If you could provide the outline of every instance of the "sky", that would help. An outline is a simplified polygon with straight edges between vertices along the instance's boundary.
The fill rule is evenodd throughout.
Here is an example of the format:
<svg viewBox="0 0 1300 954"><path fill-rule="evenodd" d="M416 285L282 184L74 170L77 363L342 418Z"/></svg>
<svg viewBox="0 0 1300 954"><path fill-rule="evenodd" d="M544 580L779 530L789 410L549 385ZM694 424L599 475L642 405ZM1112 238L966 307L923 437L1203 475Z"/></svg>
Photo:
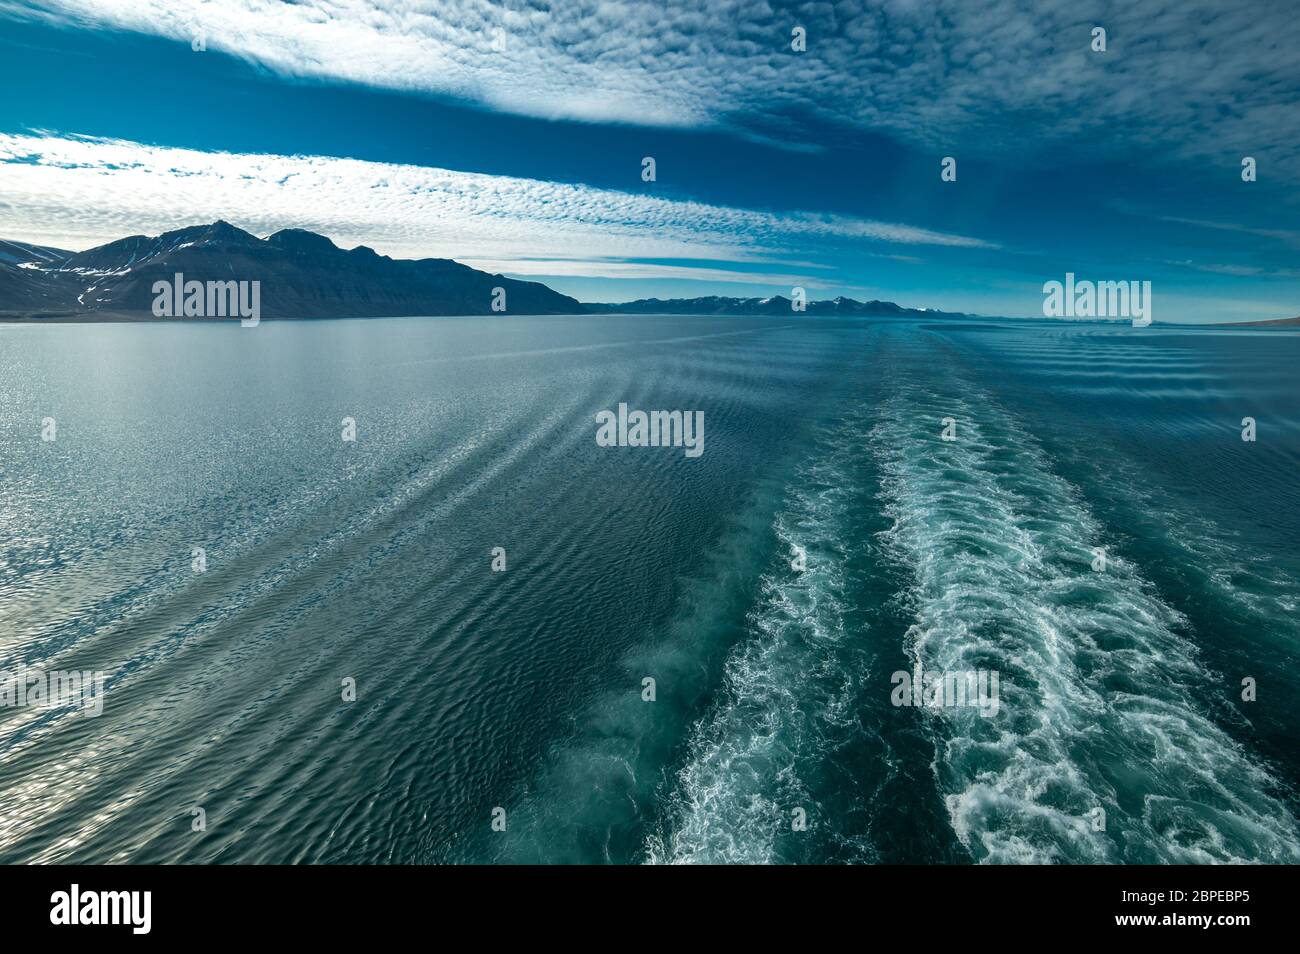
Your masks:
<svg viewBox="0 0 1300 954"><path fill-rule="evenodd" d="M444 257L513 277L536 279L587 302L706 295L768 296L806 287L809 298L851 297L989 315L1040 316L1047 280L1151 281L1155 321L1255 320L1300 315L1300 20L1290 2L886 1L788 4L747 0L586 2L175 0L0 0L0 238L75 249L223 218L260 236L292 226L398 257ZM1242 181L1242 158L1254 158L1256 181ZM941 177L945 157L955 158L955 181ZM654 158L655 181L643 179L644 158ZM1105 29L1105 51L1094 49L1096 27Z"/></svg>

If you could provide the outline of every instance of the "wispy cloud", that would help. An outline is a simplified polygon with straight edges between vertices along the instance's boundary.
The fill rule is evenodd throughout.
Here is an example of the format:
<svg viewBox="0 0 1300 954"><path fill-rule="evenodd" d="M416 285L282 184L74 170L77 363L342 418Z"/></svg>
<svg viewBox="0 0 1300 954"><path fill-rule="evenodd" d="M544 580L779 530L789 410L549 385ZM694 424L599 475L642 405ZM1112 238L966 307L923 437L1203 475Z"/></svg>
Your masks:
<svg viewBox="0 0 1300 954"><path fill-rule="evenodd" d="M686 265L674 265L646 262L601 260L523 259L507 260L462 258L463 263L487 272L540 277L596 277L666 281L675 280L704 281L715 283L748 284L763 286L788 286L814 284L817 275L815 271L791 272L754 271ZM852 286L853 290L860 292L868 290L863 286ZM836 288L850 287L837 283Z"/></svg>
<svg viewBox="0 0 1300 954"><path fill-rule="evenodd" d="M938 147L962 141L972 151L1019 150L1027 135L1037 143L1068 142L1079 151L1113 145L1165 147L1169 154L1202 159L1250 153L1281 173L1300 150L1300 73L1293 64L1300 44L1300 20L1286 3L1228 4L1212 0L1133 6L1090 0L885 1L793 4L758 0L639 0L505 5L489 0L335 0L296 3L262 0L38 0L23 6L0 0L0 9L64 22L155 33L187 43L201 30L211 50L229 52L291 77L316 78L450 96L504 111L542 117L657 125L730 127L799 142L800 127L786 118L800 112L838 123L881 129ZM807 30L807 53L790 51L791 30L798 25ZM1093 26L1109 31L1105 54L1088 48Z"/></svg>
<svg viewBox="0 0 1300 954"><path fill-rule="evenodd" d="M780 214L530 179L330 157L207 152L82 137L0 134L0 199L7 237L76 249L139 232L155 233L221 217L261 235L289 226L321 231L345 245L365 244L398 257L447 257L495 264L499 270L527 274L577 274L579 262L591 276L719 278L718 263L779 265L781 274L764 268L765 276L786 279L818 266L818 252L853 252L879 246L991 247L977 238L847 216L805 212ZM761 281L754 271L725 269L728 281ZM648 259L686 264L654 265Z"/></svg>
<svg viewBox="0 0 1300 954"><path fill-rule="evenodd" d="M1292 230L1255 227L1237 223L1215 221L1175 216L1162 215L1157 217L1163 221L1205 229L1220 231L1236 232L1278 241L1293 246L1300 247L1300 231Z"/></svg>
<svg viewBox="0 0 1300 954"><path fill-rule="evenodd" d="M1300 278L1300 269L1289 268L1273 269L1253 265L1234 263L1203 263L1190 260L1166 260L1166 264L1208 273L1232 277L1249 278L1263 277L1295 280Z"/></svg>

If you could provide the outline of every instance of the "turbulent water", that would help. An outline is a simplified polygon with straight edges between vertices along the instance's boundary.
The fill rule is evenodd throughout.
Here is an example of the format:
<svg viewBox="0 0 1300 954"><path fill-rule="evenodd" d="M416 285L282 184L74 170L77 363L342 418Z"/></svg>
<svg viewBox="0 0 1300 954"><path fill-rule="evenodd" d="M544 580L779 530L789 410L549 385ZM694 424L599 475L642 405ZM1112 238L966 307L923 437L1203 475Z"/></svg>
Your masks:
<svg viewBox="0 0 1300 954"><path fill-rule="evenodd" d="M791 319L637 318L412 319L219 325L0 326L0 670L103 672L102 710L29 704L0 707L0 862L554 862L1017 863L1299 862L1300 694L1300 334L1022 322ZM704 449L599 446L595 414L624 402L632 409L704 411ZM997 707L898 705L897 673L997 673Z"/></svg>

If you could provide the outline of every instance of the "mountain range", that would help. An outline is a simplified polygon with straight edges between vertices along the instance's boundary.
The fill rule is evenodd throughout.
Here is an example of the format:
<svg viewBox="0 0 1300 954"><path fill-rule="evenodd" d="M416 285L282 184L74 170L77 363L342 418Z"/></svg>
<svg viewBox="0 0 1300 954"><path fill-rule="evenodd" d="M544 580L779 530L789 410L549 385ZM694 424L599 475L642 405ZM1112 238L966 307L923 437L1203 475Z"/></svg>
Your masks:
<svg viewBox="0 0 1300 954"><path fill-rule="evenodd" d="M968 318L965 314L904 307L892 302L846 298L808 302L803 312L794 311L790 297L749 298L714 296L679 299L652 298L620 303L583 303L543 285L484 272L448 259L394 260L362 245L346 251L326 237L303 229L285 229L262 238L222 221L167 232L155 237L135 235L79 252L0 239L0 320L93 321L153 319L154 284L182 274L187 281L259 280L261 318L383 317L492 314L496 289L503 289L506 315L639 314ZM1245 322L1237 326L1294 326L1300 318Z"/></svg>
<svg viewBox="0 0 1300 954"><path fill-rule="evenodd" d="M790 299L779 295L766 298L711 297L585 304L540 284L493 275L447 259L402 260L380 255L364 245L346 251L321 234L289 228L261 238L222 221L167 232L155 237L134 235L80 252L0 240L0 320L96 321L153 318L154 282L171 281L178 272L188 281L259 280L262 318L301 318L492 314L494 289L505 289L506 314L525 315L604 313L621 314L794 315ZM860 302L843 297L828 301L808 302L805 315L936 315L881 301Z"/></svg>
<svg viewBox="0 0 1300 954"><path fill-rule="evenodd" d="M629 314L750 315L794 315L791 298L779 295L766 298L739 298L712 296L684 299L643 299L622 303L593 303L585 305L588 311L600 313ZM940 313L925 310L909 309L892 302L875 300L864 302L842 296L831 300L811 301L806 303L804 314L815 315L898 316L925 314L934 316Z"/></svg>
<svg viewBox="0 0 1300 954"><path fill-rule="evenodd" d="M0 317L66 320L105 320L153 317L154 282L171 281L178 272L188 281L259 280L262 318L409 316L491 313L495 288L504 288L506 311L517 314L570 314L584 311L582 304L539 283L520 281L489 274L447 259L400 260L380 255L365 245L345 251L325 237L309 231L287 228L262 239L222 221L151 236L135 235L78 253L0 240Z"/></svg>

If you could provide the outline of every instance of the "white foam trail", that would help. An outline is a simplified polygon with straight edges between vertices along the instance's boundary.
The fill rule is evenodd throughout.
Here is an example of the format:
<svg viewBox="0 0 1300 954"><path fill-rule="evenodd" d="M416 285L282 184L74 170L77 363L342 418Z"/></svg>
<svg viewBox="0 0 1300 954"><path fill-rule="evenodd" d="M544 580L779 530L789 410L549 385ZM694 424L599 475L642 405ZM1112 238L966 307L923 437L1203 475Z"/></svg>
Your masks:
<svg viewBox="0 0 1300 954"><path fill-rule="evenodd" d="M1208 862L1300 860L1300 836L1268 773L1205 714L1217 677L1199 667L1194 645L1179 632L1185 623L1130 566L1111 558L1105 572L1093 572L1091 549L1104 544L1101 527L1071 484L1057 476L1036 441L986 395L948 375L940 388L915 382L900 367L870 444L885 474L890 544L913 569L915 623L908 635L908 651L928 670L1000 670L1000 714L983 719L975 709L930 709L936 742L935 775L959 840L984 862ZM939 439L944 417L957 419L957 441ZM1098 830L1092 812L1105 811L1105 830Z"/></svg>
<svg viewBox="0 0 1300 954"><path fill-rule="evenodd" d="M782 560L763 578L760 601L749 619L750 635L729 657L718 704L694 729L688 758L680 771L669 811L668 834L650 838L646 856L651 863L768 863L782 861L781 839L791 834L794 808L803 808L815 825L816 805L800 774L825 757L825 735L844 730L854 719L852 679L838 654L846 637L843 520L851 501L852 485L843 468L846 447L841 435L834 435L829 454L817 454L790 485L788 502L774 525ZM795 545L807 550L807 568L801 573L790 567Z"/></svg>

